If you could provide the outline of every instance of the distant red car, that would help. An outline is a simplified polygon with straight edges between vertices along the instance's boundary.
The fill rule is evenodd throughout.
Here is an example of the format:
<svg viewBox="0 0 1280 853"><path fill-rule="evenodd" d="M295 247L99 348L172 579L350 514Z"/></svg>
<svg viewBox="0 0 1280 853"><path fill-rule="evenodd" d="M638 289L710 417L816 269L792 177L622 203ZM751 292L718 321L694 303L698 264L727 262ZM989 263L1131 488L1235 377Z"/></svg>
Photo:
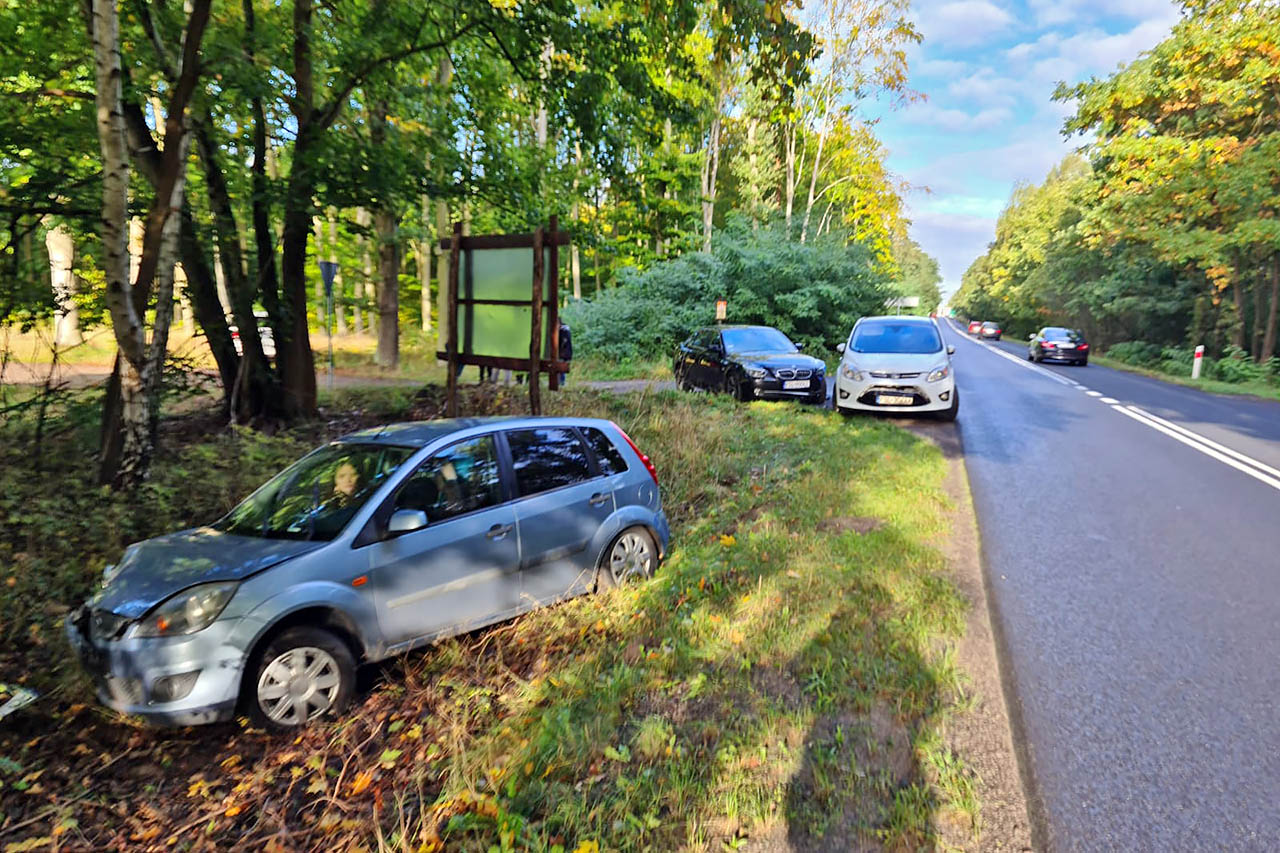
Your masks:
<svg viewBox="0 0 1280 853"><path fill-rule="evenodd" d="M968 325L968 334L977 334L981 331L982 325L982 321L972 320Z"/></svg>

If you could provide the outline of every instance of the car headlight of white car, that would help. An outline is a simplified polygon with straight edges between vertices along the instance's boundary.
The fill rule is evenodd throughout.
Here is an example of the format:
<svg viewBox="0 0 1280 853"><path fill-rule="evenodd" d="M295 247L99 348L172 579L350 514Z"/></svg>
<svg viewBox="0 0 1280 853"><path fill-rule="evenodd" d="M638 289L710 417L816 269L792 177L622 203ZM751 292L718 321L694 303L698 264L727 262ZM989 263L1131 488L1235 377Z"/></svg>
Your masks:
<svg viewBox="0 0 1280 853"><path fill-rule="evenodd" d="M864 377L862 372L852 364L844 363L840 369L841 375L848 380L857 381L862 381Z"/></svg>
<svg viewBox="0 0 1280 853"><path fill-rule="evenodd" d="M217 618L230 600L238 586L238 582L217 582L197 585L169 598L149 613L138 625L133 635L139 637L159 637L185 635L195 633L207 627Z"/></svg>
<svg viewBox="0 0 1280 853"><path fill-rule="evenodd" d="M950 373L949 365L944 364L936 367L929 373L927 379L931 382L939 381L947 377Z"/></svg>

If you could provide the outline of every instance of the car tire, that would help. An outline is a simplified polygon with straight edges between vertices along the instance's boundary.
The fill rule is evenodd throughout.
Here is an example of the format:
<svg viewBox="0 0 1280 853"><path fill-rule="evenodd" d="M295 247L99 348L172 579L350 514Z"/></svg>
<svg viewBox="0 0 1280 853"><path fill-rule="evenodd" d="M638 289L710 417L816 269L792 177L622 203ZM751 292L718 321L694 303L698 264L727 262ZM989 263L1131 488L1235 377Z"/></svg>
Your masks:
<svg viewBox="0 0 1280 853"><path fill-rule="evenodd" d="M1086 358L1077 362L1078 366L1088 366L1088 359Z"/></svg>
<svg viewBox="0 0 1280 853"><path fill-rule="evenodd" d="M728 393L735 399L740 402L747 402L751 400L752 396L748 394L741 377L733 377L728 382Z"/></svg>
<svg viewBox="0 0 1280 853"><path fill-rule="evenodd" d="M953 389L951 404L949 408L940 412L936 413L937 419L944 422L952 422L956 420L959 408L959 393L958 389Z"/></svg>
<svg viewBox="0 0 1280 853"><path fill-rule="evenodd" d="M687 392L693 390L686 376L686 371L681 369L677 366L674 371L677 389L683 392Z"/></svg>
<svg viewBox="0 0 1280 853"><path fill-rule="evenodd" d="M595 586L598 594L651 578L659 565L659 550L651 533L644 527L634 526L625 529L616 536L605 550L598 566Z"/></svg>
<svg viewBox="0 0 1280 853"><path fill-rule="evenodd" d="M348 705L354 692L356 664L352 651L345 641L330 631L308 626L295 626L281 632L262 647L251 661L244 689L250 719L257 725L277 731L293 730L322 717L339 713ZM308 680L294 683L301 666ZM290 695L295 690L303 692L291 702Z"/></svg>
<svg viewBox="0 0 1280 853"><path fill-rule="evenodd" d="M1027 360L1033 362L1034 362L1034 353L1029 350L1026 356Z"/></svg>

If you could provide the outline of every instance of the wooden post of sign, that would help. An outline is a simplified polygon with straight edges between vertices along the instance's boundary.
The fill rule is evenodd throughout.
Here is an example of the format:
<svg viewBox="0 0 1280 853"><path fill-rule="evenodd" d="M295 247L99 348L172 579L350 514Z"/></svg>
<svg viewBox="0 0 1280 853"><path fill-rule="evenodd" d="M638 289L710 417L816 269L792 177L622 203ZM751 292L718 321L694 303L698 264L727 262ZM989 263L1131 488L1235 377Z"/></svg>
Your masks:
<svg viewBox="0 0 1280 853"><path fill-rule="evenodd" d="M552 215L549 221L551 238L548 276L550 285L550 297L547 336L551 362L559 362L558 272L558 215ZM559 389L559 372L553 368L549 375L549 389L554 391Z"/></svg>
<svg viewBox="0 0 1280 853"><path fill-rule="evenodd" d="M462 222L455 222L453 229L450 246L450 259L448 271L446 302L448 329L446 340L447 373L447 391L446 414L450 417L458 417L457 384L458 341L457 337L458 315L458 279L460 263L460 246L462 235Z"/></svg>
<svg viewBox="0 0 1280 853"><path fill-rule="evenodd" d="M541 355L542 313L544 299L543 288L543 253L544 233L543 228L540 224L535 230L533 236L533 256L532 313L530 347L529 386L531 415L541 415L540 398L539 364Z"/></svg>

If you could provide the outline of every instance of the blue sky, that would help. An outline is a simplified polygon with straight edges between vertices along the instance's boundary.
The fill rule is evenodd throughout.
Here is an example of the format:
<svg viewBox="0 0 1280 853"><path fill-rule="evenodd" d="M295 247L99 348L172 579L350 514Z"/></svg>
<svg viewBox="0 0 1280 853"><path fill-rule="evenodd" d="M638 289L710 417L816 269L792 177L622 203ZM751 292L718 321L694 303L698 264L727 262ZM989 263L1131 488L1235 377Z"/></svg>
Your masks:
<svg viewBox="0 0 1280 853"><path fill-rule="evenodd" d="M912 236L941 263L944 293L958 287L963 272L993 238L995 221L1017 182L1040 182L1051 167L1080 142L1063 139L1060 128L1071 107L1050 100L1057 81L1073 82L1105 75L1163 39L1178 18L1177 5L1169 0L917 0L912 11L925 41L911 51L911 85L927 99L895 110L881 110L878 134L890 151L889 168L916 188L907 196Z"/></svg>

